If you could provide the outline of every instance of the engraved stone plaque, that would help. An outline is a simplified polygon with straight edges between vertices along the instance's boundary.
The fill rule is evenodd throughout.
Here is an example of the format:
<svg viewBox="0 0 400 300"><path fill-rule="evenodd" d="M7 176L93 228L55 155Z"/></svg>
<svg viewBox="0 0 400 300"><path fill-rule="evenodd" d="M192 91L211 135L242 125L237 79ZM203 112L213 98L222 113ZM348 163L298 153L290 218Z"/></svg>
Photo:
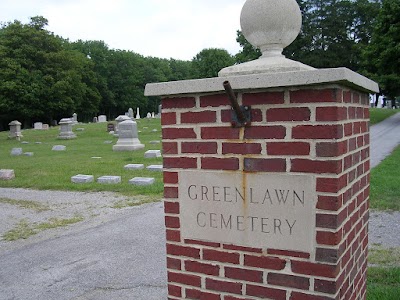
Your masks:
<svg viewBox="0 0 400 300"><path fill-rule="evenodd" d="M312 252L314 247L315 233L315 208L317 199L315 185L315 178L311 175L297 175L258 173L213 172L196 170L188 171L179 172L179 194L181 214L181 233L183 238L239 245L257 248L265 248L282 249L296 251Z"/></svg>

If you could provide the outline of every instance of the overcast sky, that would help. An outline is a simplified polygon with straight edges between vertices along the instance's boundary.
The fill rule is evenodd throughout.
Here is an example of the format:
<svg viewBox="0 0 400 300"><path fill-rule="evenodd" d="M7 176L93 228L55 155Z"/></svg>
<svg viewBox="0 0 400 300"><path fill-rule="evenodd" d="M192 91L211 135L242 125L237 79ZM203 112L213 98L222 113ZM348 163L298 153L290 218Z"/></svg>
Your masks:
<svg viewBox="0 0 400 300"><path fill-rule="evenodd" d="M27 24L31 16L42 16L48 19L49 23L47 29L55 34L74 42L79 39L86 40L102 40L112 49L130 50L145 56L190 60L204 48L222 48L228 50L231 54L235 54L241 49L236 41L236 32L240 27L240 12L245 0L0 0L0 23L18 20Z"/></svg>

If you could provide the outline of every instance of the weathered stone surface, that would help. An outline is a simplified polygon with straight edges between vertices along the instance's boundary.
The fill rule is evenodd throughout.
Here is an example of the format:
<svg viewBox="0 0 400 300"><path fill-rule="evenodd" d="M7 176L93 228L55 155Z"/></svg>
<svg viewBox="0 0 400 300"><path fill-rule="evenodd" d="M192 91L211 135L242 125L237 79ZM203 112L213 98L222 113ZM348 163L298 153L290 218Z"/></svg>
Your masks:
<svg viewBox="0 0 400 300"><path fill-rule="evenodd" d="M124 166L124 169L131 170L144 169L144 164L128 164Z"/></svg>
<svg viewBox="0 0 400 300"><path fill-rule="evenodd" d="M13 169L0 169L0 180L10 180L15 178L15 174Z"/></svg>
<svg viewBox="0 0 400 300"><path fill-rule="evenodd" d="M20 139L18 138L22 137L21 130L21 123L19 121L15 120L7 124L10 126L10 130L9 137L11 139L15 139L13 138Z"/></svg>
<svg viewBox="0 0 400 300"><path fill-rule="evenodd" d="M98 184L99 183L110 184L116 184L121 183L121 176L112 176L108 175L106 176L102 176L97 179Z"/></svg>
<svg viewBox="0 0 400 300"><path fill-rule="evenodd" d="M66 146L62 145L55 145L52 147L52 151L64 151L66 150Z"/></svg>
<svg viewBox="0 0 400 300"><path fill-rule="evenodd" d="M26 152L22 154L25 156L29 156L30 157L34 155L34 153L32 152Z"/></svg>
<svg viewBox="0 0 400 300"><path fill-rule="evenodd" d="M107 122L107 117L104 115L99 115L98 118L98 123L102 123Z"/></svg>
<svg viewBox="0 0 400 300"><path fill-rule="evenodd" d="M71 177L71 182L76 183L87 183L92 182L94 181L94 177L93 175L89 175L79 174Z"/></svg>
<svg viewBox="0 0 400 300"><path fill-rule="evenodd" d="M29 144L29 142L27 141L22 141L21 144Z"/></svg>
<svg viewBox="0 0 400 300"><path fill-rule="evenodd" d="M10 152L11 156L18 156L23 154L23 152L22 148L12 148L11 153Z"/></svg>
<svg viewBox="0 0 400 300"><path fill-rule="evenodd" d="M111 144L114 142L110 140L106 140L108 141L104 141L104 144Z"/></svg>
<svg viewBox="0 0 400 300"><path fill-rule="evenodd" d="M158 140L156 141L150 141L149 144L158 144L161 142Z"/></svg>
<svg viewBox="0 0 400 300"><path fill-rule="evenodd" d="M76 138L76 136L72 131L72 127L73 123L70 118L64 118L59 121L60 128L60 132L58 136L58 139L72 139Z"/></svg>
<svg viewBox="0 0 400 300"><path fill-rule="evenodd" d="M129 184L138 185L150 185L154 183L155 181L155 179L154 178L144 177L136 177L129 180Z"/></svg>
<svg viewBox="0 0 400 300"><path fill-rule="evenodd" d="M34 129L38 130L42 130L43 128L43 123L41 122L38 122L34 123Z"/></svg>
<svg viewBox="0 0 400 300"><path fill-rule="evenodd" d="M113 146L113 151L133 151L137 150L145 148L144 147L144 145L140 143L139 138L138 140L137 126L136 122L131 120L127 120L122 122L118 125L118 133L119 137L116 145Z"/></svg>
<svg viewBox="0 0 400 300"><path fill-rule="evenodd" d="M146 158L150 158L161 157L161 151L159 150L149 150L145 152L144 157Z"/></svg>
<svg viewBox="0 0 400 300"><path fill-rule="evenodd" d="M163 165L151 165L146 168L146 169L150 171L155 171L162 172L163 170Z"/></svg>

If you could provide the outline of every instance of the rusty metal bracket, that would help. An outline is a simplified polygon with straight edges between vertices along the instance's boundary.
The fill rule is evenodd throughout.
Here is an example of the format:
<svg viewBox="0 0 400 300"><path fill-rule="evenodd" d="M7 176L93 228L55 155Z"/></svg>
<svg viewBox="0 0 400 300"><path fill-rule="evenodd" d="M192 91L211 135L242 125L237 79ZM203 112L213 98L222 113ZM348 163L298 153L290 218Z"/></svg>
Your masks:
<svg viewBox="0 0 400 300"><path fill-rule="evenodd" d="M239 106L236 96L229 82L230 81L224 81L223 84L225 90L231 103L232 110L231 115L231 121L232 127L245 127L250 125L251 123L251 107L249 106Z"/></svg>

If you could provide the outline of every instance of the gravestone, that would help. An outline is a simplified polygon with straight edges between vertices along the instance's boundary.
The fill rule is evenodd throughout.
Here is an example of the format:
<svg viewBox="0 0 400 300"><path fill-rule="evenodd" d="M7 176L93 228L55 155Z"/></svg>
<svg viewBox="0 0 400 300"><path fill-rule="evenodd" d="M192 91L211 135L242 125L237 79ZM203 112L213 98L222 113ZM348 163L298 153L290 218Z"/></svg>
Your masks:
<svg viewBox="0 0 400 300"><path fill-rule="evenodd" d="M31 157L35 154L32 152L24 152L23 155L26 156Z"/></svg>
<svg viewBox="0 0 400 300"><path fill-rule="evenodd" d="M107 118L106 115L99 115L98 118L98 123L103 123L107 122Z"/></svg>
<svg viewBox="0 0 400 300"><path fill-rule="evenodd" d="M155 178L143 177L135 177L131 179L130 179L128 183L131 184L141 186L147 185L151 185L155 182Z"/></svg>
<svg viewBox="0 0 400 300"><path fill-rule="evenodd" d="M268 1L264 0L247 0L242 8L241 19L242 31L246 39L255 47L261 48L262 55L259 59L225 68L219 72L219 77L196 80L149 84L145 88L145 96L158 96L162 98L163 137L164 201L169 299L329 299L342 300L366 298L369 198L369 107L368 94L380 91L376 83L346 68L324 69L318 70L286 58L281 54L283 49L295 39L301 28L301 12L295 0Z"/></svg>
<svg viewBox="0 0 400 300"><path fill-rule="evenodd" d="M34 125L34 129L37 130L42 130L43 128L43 123L41 122L35 122Z"/></svg>
<svg viewBox="0 0 400 300"><path fill-rule="evenodd" d="M154 158L161 157L161 151L159 150L149 150L145 152L144 157L147 158Z"/></svg>
<svg viewBox="0 0 400 300"><path fill-rule="evenodd" d="M152 113L148 112L146 117L147 119L151 118L151 114Z"/></svg>
<svg viewBox="0 0 400 300"><path fill-rule="evenodd" d="M21 128L21 124L19 121L15 120L8 124L10 128L9 136L7 136L11 139L18 139L22 137Z"/></svg>
<svg viewBox="0 0 400 300"><path fill-rule="evenodd" d="M134 109L130 108L128 110L128 116L132 121L134 119L134 115L133 110Z"/></svg>
<svg viewBox="0 0 400 300"><path fill-rule="evenodd" d="M118 137L118 128L120 123L127 120L132 120L128 117L130 116L123 115L119 115L115 120L117 123L116 127L115 125L114 135Z"/></svg>
<svg viewBox="0 0 400 300"><path fill-rule="evenodd" d="M27 141L22 141L21 144L29 144L29 142Z"/></svg>
<svg viewBox="0 0 400 300"><path fill-rule="evenodd" d="M52 147L52 151L66 151L66 146L64 145L55 145Z"/></svg>
<svg viewBox="0 0 400 300"><path fill-rule="evenodd" d="M75 113L73 113L72 118L72 120L73 124L77 124L78 122L77 118L77 114Z"/></svg>
<svg viewBox="0 0 400 300"><path fill-rule="evenodd" d="M108 176L102 176L97 179L98 184L99 183L106 184L116 184L121 183L121 176L112 176L106 175Z"/></svg>
<svg viewBox="0 0 400 300"><path fill-rule="evenodd" d="M155 118L155 113L153 111L151 114L151 118Z"/></svg>
<svg viewBox="0 0 400 300"><path fill-rule="evenodd" d="M140 118L139 106L137 109L136 115L136 119L140 119L141 117Z"/></svg>
<svg viewBox="0 0 400 300"><path fill-rule="evenodd" d="M15 173L13 169L0 169L0 180L11 180L15 178Z"/></svg>
<svg viewBox="0 0 400 300"><path fill-rule="evenodd" d="M19 156L23 154L23 152L22 148L12 148L11 152L10 153L11 156Z"/></svg>
<svg viewBox="0 0 400 300"><path fill-rule="evenodd" d="M93 175L89 175L79 174L71 177L71 182L74 183L87 183L94 182L94 177Z"/></svg>
<svg viewBox="0 0 400 300"><path fill-rule="evenodd" d="M135 170L144 169L144 164L128 164L124 166L124 169L131 170Z"/></svg>
<svg viewBox="0 0 400 300"><path fill-rule="evenodd" d="M144 148L144 145L140 143L139 138L138 140L137 126L136 122L131 120L128 120L121 122L118 127L118 133L119 137L117 143L113 147L113 151L134 151L139 150Z"/></svg>
<svg viewBox="0 0 400 300"><path fill-rule="evenodd" d="M76 138L76 136L72 131L72 127L73 123L70 118L64 118L59 121L60 128L60 132L57 138L60 139L69 140L67 139L72 139Z"/></svg>
<svg viewBox="0 0 400 300"><path fill-rule="evenodd" d="M42 130L49 130L49 124L42 124Z"/></svg>
<svg viewBox="0 0 400 300"><path fill-rule="evenodd" d="M98 118L96 117L94 117L92 121L94 123L98 123Z"/></svg>
<svg viewBox="0 0 400 300"><path fill-rule="evenodd" d="M150 171L162 172L163 170L163 165L151 165L146 168L146 169Z"/></svg>
<svg viewBox="0 0 400 300"><path fill-rule="evenodd" d="M161 104L158 106L158 110L157 117L160 118L161 118L162 109L162 105Z"/></svg>

